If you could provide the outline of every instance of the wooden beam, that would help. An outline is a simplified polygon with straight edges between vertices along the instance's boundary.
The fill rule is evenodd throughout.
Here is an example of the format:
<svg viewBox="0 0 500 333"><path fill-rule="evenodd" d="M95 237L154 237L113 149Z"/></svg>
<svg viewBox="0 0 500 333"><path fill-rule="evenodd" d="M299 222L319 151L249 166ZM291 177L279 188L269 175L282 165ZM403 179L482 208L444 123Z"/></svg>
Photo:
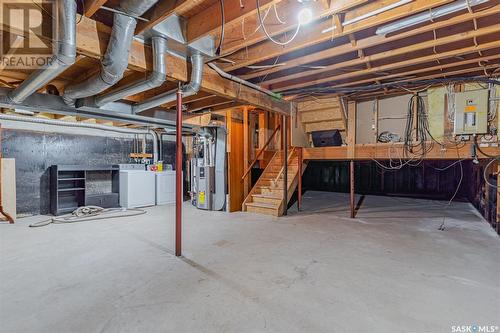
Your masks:
<svg viewBox="0 0 500 333"><path fill-rule="evenodd" d="M293 42L285 46L277 45L270 41L264 41L252 47L244 48L233 54L229 58L235 62L235 64L224 66L225 71L231 71L255 63L274 58L278 56L305 48L311 46L330 41L333 45L336 40L332 40L332 34L326 33L322 33L322 31L331 27L331 20L325 20L320 23L306 27L301 30ZM416 0L411 3L386 12L346 26L341 34L335 34L333 37L337 37L362 30L379 25L407 16L412 13L428 10L431 8L451 2L453 0ZM346 20L351 19L386 5L386 1L374 1L356 9L347 11L344 16ZM345 5L348 6L350 1L345 1ZM338 10L339 12L344 10Z"/></svg>
<svg viewBox="0 0 500 333"><path fill-rule="evenodd" d="M398 158L403 155L403 143L379 143L375 144L356 144L354 158L348 157L348 146L334 147L304 148L303 155L303 160L370 160L374 159L381 160L388 160L391 158ZM471 147L472 143L467 142L463 147L459 148L452 147L445 149L435 143L426 155L424 159L428 160L443 159L453 160L462 159L472 159L471 152ZM498 147L486 147L481 149L487 154L492 155L498 154ZM478 158L483 159L489 158L477 151ZM412 157L418 159L420 156L408 156L408 159ZM429 146L432 144L429 141Z"/></svg>
<svg viewBox="0 0 500 333"><path fill-rule="evenodd" d="M84 15L88 17L90 17L94 15L100 8L102 6L108 1L106 0L87 0L85 4L84 11Z"/></svg>
<svg viewBox="0 0 500 333"><path fill-rule="evenodd" d="M335 45L331 48L311 54L306 55L289 60L287 60L285 65L251 72L240 76L244 79L250 79L267 75L295 67L305 65L309 63L347 54L353 51L358 51L385 43L403 40L424 33L448 27L453 25L465 23L471 20L495 15L500 13L500 4L478 12L467 13L453 17L447 20L434 22L423 26L390 36L372 36L358 40L355 47L348 43L339 45ZM238 65L230 68L237 69Z"/></svg>

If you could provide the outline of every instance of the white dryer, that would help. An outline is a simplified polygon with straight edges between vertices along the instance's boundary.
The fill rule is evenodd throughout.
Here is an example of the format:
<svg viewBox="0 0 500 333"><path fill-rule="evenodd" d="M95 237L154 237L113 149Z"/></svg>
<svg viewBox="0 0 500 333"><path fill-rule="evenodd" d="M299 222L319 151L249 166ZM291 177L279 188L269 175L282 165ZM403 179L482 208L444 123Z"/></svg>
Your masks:
<svg viewBox="0 0 500 333"><path fill-rule="evenodd" d="M120 188L120 206L127 208L154 206L156 201L156 195L155 191L156 185L155 173L150 171L140 170L120 170L119 186Z"/></svg>

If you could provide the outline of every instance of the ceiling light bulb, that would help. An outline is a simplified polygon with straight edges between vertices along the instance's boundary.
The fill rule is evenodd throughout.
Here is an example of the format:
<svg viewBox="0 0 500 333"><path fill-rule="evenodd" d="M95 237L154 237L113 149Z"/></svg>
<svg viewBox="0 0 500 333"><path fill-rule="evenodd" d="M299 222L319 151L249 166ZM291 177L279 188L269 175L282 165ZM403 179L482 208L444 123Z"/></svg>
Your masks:
<svg viewBox="0 0 500 333"><path fill-rule="evenodd" d="M308 8L302 8L298 14L298 20L300 25L305 25L312 21L312 11Z"/></svg>

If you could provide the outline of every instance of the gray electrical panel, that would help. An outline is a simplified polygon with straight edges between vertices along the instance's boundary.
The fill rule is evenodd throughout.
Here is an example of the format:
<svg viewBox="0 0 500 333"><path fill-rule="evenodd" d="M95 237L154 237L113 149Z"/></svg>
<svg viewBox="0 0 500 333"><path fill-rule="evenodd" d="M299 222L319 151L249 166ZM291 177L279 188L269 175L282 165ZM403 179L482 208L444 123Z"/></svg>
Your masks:
<svg viewBox="0 0 500 333"><path fill-rule="evenodd" d="M458 135L477 134L484 134L488 132L488 121L487 123L488 116L489 94L488 89L484 89L472 91L460 92L455 94L455 109L454 134Z"/></svg>

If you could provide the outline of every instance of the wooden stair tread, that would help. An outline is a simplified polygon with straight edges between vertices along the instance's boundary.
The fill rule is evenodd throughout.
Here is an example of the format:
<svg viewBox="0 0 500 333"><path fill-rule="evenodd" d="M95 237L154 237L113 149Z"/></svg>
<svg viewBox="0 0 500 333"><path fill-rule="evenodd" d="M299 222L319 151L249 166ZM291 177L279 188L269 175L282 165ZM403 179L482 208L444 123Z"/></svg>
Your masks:
<svg viewBox="0 0 500 333"><path fill-rule="evenodd" d="M273 199L282 200L282 197L270 195L262 194L252 194L252 197L256 197L269 199Z"/></svg>
<svg viewBox="0 0 500 333"><path fill-rule="evenodd" d="M262 208L273 209L277 209L276 205L269 204L263 203L253 202L249 202L251 203L246 203L247 206Z"/></svg>

